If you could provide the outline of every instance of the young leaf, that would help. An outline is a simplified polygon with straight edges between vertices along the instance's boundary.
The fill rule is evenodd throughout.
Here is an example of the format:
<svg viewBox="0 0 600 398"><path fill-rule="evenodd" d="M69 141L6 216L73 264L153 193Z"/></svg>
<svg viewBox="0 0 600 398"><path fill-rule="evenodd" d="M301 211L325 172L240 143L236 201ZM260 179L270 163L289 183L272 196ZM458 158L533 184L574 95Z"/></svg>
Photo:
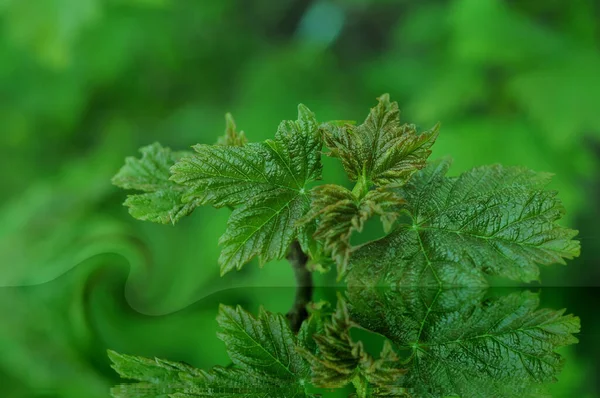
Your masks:
<svg viewBox="0 0 600 398"><path fill-rule="evenodd" d="M138 159L131 157L126 158L125 164L113 178L111 183L124 189L130 189L146 192L128 196L124 204L134 218L161 223L175 223L185 216L190 214L200 203L196 200L183 202L182 198L186 191L186 188L170 180L170 168L174 163L189 154L184 152L173 152L168 148L162 147L159 143L154 144L141 148L142 158Z"/></svg>
<svg viewBox="0 0 600 398"><path fill-rule="evenodd" d="M237 147L198 145L194 147L196 153L192 156L184 158L171 169L173 173L172 180L189 188L191 192L185 196L184 200L217 206L238 206L231 216L227 229L220 242L224 247L219 260L222 274L234 269L239 269L254 257L258 257L261 263L284 257L290 244L298 235L297 221L308 211L309 203L305 190L308 183L320 178L321 170L320 154L321 144L318 132L318 124L313 113L301 104L298 109L298 120L281 122L274 140Z"/></svg>
<svg viewBox="0 0 600 398"><path fill-rule="evenodd" d="M257 397L308 397L306 387L309 377L309 368L307 363L296 350L299 343L283 315L269 313L261 309L257 319L239 307L235 309L221 305L217 319L222 331L218 335L225 343L228 354L234 365L228 368L216 367L207 372L184 364L157 359L150 359L119 354L109 351L109 356L113 362L113 368L124 378L140 381L142 383L119 386L113 389L113 396L120 398L141 396L146 393L148 397L163 394L175 397L222 397L241 396L250 398Z"/></svg>
<svg viewBox="0 0 600 398"><path fill-rule="evenodd" d="M331 316L331 312L325 308L329 307L329 303L322 301L315 303L311 303L306 307L310 315L302 324L298 332L297 338L299 347L310 353L316 353L317 349L317 344L313 337L316 333L323 333L324 327L324 319Z"/></svg>
<svg viewBox="0 0 600 398"><path fill-rule="evenodd" d="M572 240L578 232L557 225L556 221L562 217L564 210L554 191L543 190L550 177L546 174L538 174L522 168L495 165L476 168L457 177L445 177L451 162L444 160L433 163L413 176L411 180L396 192L407 200L401 209L413 219L413 224L400 226L388 237L364 247L361 254L356 253L356 263L363 262L358 273L371 273L371 279L385 275L396 284L411 285L468 285L482 282L484 274L502 276L526 282L537 280L539 275L538 264L564 263L563 258L573 258L579 254L579 241ZM372 265L372 271L365 270ZM378 264L372 262L375 257Z"/></svg>
<svg viewBox="0 0 600 398"><path fill-rule="evenodd" d="M554 351L559 347L576 343L573 333L579 332L579 319L571 315L563 315L565 310L538 309L539 301L537 294L522 292L484 300L486 290L469 288L448 290L422 289L406 289L399 291L365 288L349 290L350 309L351 319L363 327L383 335L391 340L397 347L411 352L407 375L402 379L402 385L411 388L418 397L442 397L455 394L467 397L518 397L529 396L534 391L543 391L542 384L554 382L564 360Z"/></svg>
<svg viewBox="0 0 600 398"><path fill-rule="evenodd" d="M352 383L356 388L359 398L367 397L367 393L373 389L371 385L384 388L393 385L405 371L400 366L399 361L389 342L385 342L379 359L375 359L365 352L362 342L354 342L350 335L350 328L356 325L350 319L345 301L339 297L336 311L332 316L330 321L325 323L323 327L324 331L313 336L318 348L316 355L302 347L298 349L311 365L313 384L323 388L340 388Z"/></svg>
<svg viewBox="0 0 600 398"><path fill-rule="evenodd" d="M225 117L226 119L226 127L225 134L218 139L218 145L227 146L241 147L247 144L248 141L243 131L238 132L236 126L233 116L228 112Z"/></svg>
<svg viewBox="0 0 600 398"><path fill-rule="evenodd" d="M379 186L392 183L397 184L404 184L416 170L425 167L427 157L431 154L430 148L437 138L438 126L423 133L417 134L415 125L400 124L398 104L390 101L389 95L385 94L378 98L379 104L372 109L363 124L357 126L348 124L343 125L336 123L325 124L323 129L325 143L331 150L331 155L340 158L349 177L354 181L369 182Z"/></svg>
<svg viewBox="0 0 600 398"><path fill-rule="evenodd" d="M381 188L370 191L361 199L357 198L353 192L341 186L328 184L313 188L311 210L300 222L301 224L317 221L317 226L313 234L314 239L322 242L325 250L330 253L338 266L338 276L346 274L349 257L353 249L350 243L351 236L354 231L361 232L366 221L374 215L379 215L387 233L399 214L394 210L404 203L403 199L391 191Z"/></svg>

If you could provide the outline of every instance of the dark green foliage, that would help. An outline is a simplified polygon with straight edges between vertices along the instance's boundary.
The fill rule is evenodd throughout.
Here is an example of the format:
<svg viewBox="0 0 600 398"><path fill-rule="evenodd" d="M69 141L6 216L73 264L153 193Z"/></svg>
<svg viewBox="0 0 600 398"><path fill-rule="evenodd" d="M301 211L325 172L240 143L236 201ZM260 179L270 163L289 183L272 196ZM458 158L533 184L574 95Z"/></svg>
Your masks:
<svg viewBox="0 0 600 398"><path fill-rule="evenodd" d="M272 298L273 289L229 289L240 286L282 286L292 281L283 259L261 269L253 266L219 279L217 239L225 229L229 210L201 207L175 227L135 221L121 205L126 194L107 183L126 156L155 141L175 150L186 149L193 143L214 143L222 130L222 113L230 109L254 142L272 138L279 119L292 119L296 103L304 102L322 118L364 119L372 98L387 90L400 105L402 119L416 124L420 132L441 121L443 126L430 158L451 154L455 159L448 175L453 177L480 164L499 163L555 172L551 185L568 211L560 223L580 230L584 256L564 266L539 267L543 303L582 315L582 345L559 350L568 362L550 396L598 397L594 383L600 346L595 341L600 320L589 305L598 295L587 289L549 287L599 285L598 156L600 85L600 46L598 2L591 0L564 1L434 0L270 1L82 0L2 1L0 7L0 78L2 90L0 156L0 244L3 321L0 327L0 383L4 397L28 398L42 394L71 398L104 398L116 375L98 359L108 347L124 352L182 360L206 368L228 361L213 332L215 307L188 306L218 291L221 301L255 308L261 303L287 310L283 297ZM312 269L335 266L312 237L317 226L315 220L299 233L304 249L311 252ZM407 285L393 276L406 275L402 261L389 262L385 273L376 272L379 265L372 257L369 266L383 284ZM486 283L476 266L453 262L449 267L463 271L456 284ZM327 159L323 183L348 186L343 167L328 167L339 159ZM379 220L371 220L361 234L353 232L352 243L375 238ZM333 283L335 274L314 275L317 284ZM320 391L323 396L348 397L350 391ZM396 222L411 224L404 214Z"/></svg>
<svg viewBox="0 0 600 398"><path fill-rule="evenodd" d="M369 278L370 284L377 280L385 284L403 285L470 286L485 283L484 275L497 275L528 282L539 279L538 264L564 263L563 258L572 258L579 255L579 242L572 239L578 232L555 224L564 215L564 209L555 192L543 189L549 181L549 175L514 167L508 168L497 165L477 168L456 177L445 176L451 163L447 160L432 163L425 169L417 173L409 183L396 192L407 201L400 209L411 217L412 223L401 225L388 237L363 247L356 257L355 278Z"/></svg>
<svg viewBox="0 0 600 398"><path fill-rule="evenodd" d="M305 321L297 337L292 333L283 316L261 311L257 319L241 309L222 306L217 319L222 329L218 336L224 341L233 365L227 368L216 367L209 371L199 370L184 364L126 356L109 352L115 368L123 378L138 380L141 384L117 386L112 395L119 398L143 396L151 397L224 396L257 397L309 397L316 387L331 389L353 384L359 397L443 397L455 395L467 397L543 397L547 384L555 381L564 361L555 351L559 347L576 343L575 333L579 332L579 319L563 312L539 308L538 295L526 291L495 297L487 297L486 290L477 288L445 289L412 288L398 292L390 289L352 288L347 292L348 303L340 295L335 313L323 319L317 314ZM362 341L355 341L350 334L351 328L361 328L386 337L379 357L375 358L366 352Z"/></svg>
<svg viewBox="0 0 600 398"><path fill-rule="evenodd" d="M358 126L341 122L319 124L311 111L301 104L298 109L298 121L282 121L273 139L260 143L246 143L245 136L237 131L232 118L228 114L226 133L219 145L195 145L195 154L182 157L156 145L142 149L142 160L130 159L112 182L122 187L150 191L146 194L130 196L126 202L135 217L161 222L175 222L201 204L233 207L226 232L221 238L221 274L238 269L255 257L262 263L285 257L291 243L297 238L314 261L323 252L337 264L338 277L345 276L353 249L350 243L351 233L362 231L365 222L374 215L380 216L387 233L401 213L409 216L413 223L400 225L387 237L364 248L367 257L379 259L372 272L392 267L394 271L394 283L416 285L436 283L440 285L482 283L483 274L497 275L527 282L539 279L538 264L560 263L579 254L579 243L571 239L578 233L555 224L565 212L555 192L544 190L551 176L516 167L491 166L476 168L457 177L446 177L451 161L445 160L430 163L424 170L431 146L437 137L437 128L419 135L413 125L400 125L398 105L383 94L364 123ZM340 158L350 179L357 182L353 190L330 184L314 187L310 196L307 184L321 178L321 137L335 156Z"/></svg>
<svg viewBox="0 0 600 398"><path fill-rule="evenodd" d="M321 143L318 137L318 127L314 114L301 104L298 109L298 120L281 122L274 139L256 144L248 144L240 147L226 146L195 145L195 155L183 159L172 168L172 180L190 191L183 199L187 203L211 204L217 207L226 206L238 206L230 217L227 230L220 240L223 248L220 260L222 274L234 269L239 269L254 257L258 257L261 263L284 257L290 244L298 235L297 221L305 215L309 208L306 184L320 178L321 167L320 158Z"/></svg>
<svg viewBox="0 0 600 398"><path fill-rule="evenodd" d="M234 208L222 239L221 273L240 268L256 256L262 262L284 258L295 239L314 262L328 255L337 264L338 278L347 276L351 311L342 297L338 298L337 309L329 318L315 311L294 335L285 317L261 310L257 319L240 308L221 306L217 319L232 367L202 371L176 363L110 354L120 375L146 383L114 390L115 397L131 396L128 388L149 389L174 397L203 396L310 396L311 388L342 388L353 385L359 398L382 396L440 397L455 394L467 397L519 397L543 392L543 384L554 381L563 361L554 349L577 342L573 334L579 332L579 320L560 311L538 310L538 297L528 292L482 301L487 274L527 282L539 279L538 265L561 263L580 254L579 242L572 240L578 232L557 225L565 210L553 191L545 190L551 176L521 168L496 165L480 167L451 178L447 176L450 160L426 162L438 128L418 135L413 125L400 125L398 105L383 94L363 124L357 126L343 122L318 123L313 113L300 104L297 121L282 121L273 140L248 144L228 114L226 133L217 145L196 144L194 154L174 159L169 151L156 145L143 149L143 160L130 159L113 181L120 186L148 191L161 199L172 192L165 204L159 202L153 212L130 198L126 203L137 218L161 221L165 209L180 209L178 214L203 204ZM350 180L357 182L353 190L329 183L309 189L308 184L321 178L321 149L324 143L341 160ZM361 232L368 219L378 215L388 236L355 248L350 243L352 232ZM351 338L352 327L374 332L386 338L378 358L367 353L362 342ZM400 292L375 290L380 284L399 288ZM397 350L411 352L402 361ZM169 221L180 219L167 212Z"/></svg>
<svg viewBox="0 0 600 398"><path fill-rule="evenodd" d="M399 349L409 350L410 368L400 384L413 388L417 397L437 397L455 394L466 397L514 397L533 396L542 391L542 384L555 381L563 363L561 356L554 352L557 347L578 343L573 334L579 332L580 324L579 319L571 315L564 315L564 310L538 309L539 300L537 295L526 291L484 300L486 290L474 288L442 289L411 288L398 292L387 289L350 288L351 315L358 325L386 336Z"/></svg>

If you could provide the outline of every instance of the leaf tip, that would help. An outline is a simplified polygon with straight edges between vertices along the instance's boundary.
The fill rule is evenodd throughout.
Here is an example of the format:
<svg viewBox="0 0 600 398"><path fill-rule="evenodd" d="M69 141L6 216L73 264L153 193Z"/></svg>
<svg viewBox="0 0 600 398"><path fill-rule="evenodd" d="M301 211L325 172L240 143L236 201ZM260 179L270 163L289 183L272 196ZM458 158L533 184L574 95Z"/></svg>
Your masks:
<svg viewBox="0 0 600 398"><path fill-rule="evenodd" d="M107 349L107 355L112 362L114 363L117 359L121 358L121 354L120 354L113 350L109 349Z"/></svg>
<svg viewBox="0 0 600 398"><path fill-rule="evenodd" d="M235 120L234 119L232 113L228 112L225 114L226 128L228 130L235 130L236 128Z"/></svg>
<svg viewBox="0 0 600 398"><path fill-rule="evenodd" d="M383 104L389 104L390 102L390 95L389 93L385 93L376 98L378 101Z"/></svg>

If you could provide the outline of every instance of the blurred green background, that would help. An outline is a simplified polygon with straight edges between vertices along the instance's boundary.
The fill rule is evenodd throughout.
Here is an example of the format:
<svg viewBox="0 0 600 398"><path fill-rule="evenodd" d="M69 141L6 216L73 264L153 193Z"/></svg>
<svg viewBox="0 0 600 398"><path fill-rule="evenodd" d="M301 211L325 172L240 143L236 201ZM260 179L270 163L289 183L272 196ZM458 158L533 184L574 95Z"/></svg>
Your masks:
<svg viewBox="0 0 600 398"><path fill-rule="evenodd" d="M217 241L225 226L229 211L201 208L174 227L134 221L121 204L126 194L109 184L126 155L137 155L137 148L158 141L177 150L198 143L213 143L224 130L224 114L229 110L252 141L271 138L280 120L295 118L297 103L305 103L322 119L363 119L379 94L387 92L399 102L403 119L425 129L441 120L442 129L432 157L450 155L455 159L454 174L481 164L521 165L557 174L553 183L569 211L563 223L579 229L583 250L580 259L542 270L542 284L569 288L545 290L546 303L583 316L582 344L564 352L569 359L555 396L598 397L600 389L594 385L600 352L599 319L588 306L598 301L598 292L583 286L600 286L600 108L600 3L594 0L455 0L449 1L341 0L0 0L0 390L5 397L107 397L108 387L117 381L105 357L106 348L133 354L184 360L200 367L227 363L222 344L215 338L217 303L242 304L253 311L261 304L272 311L286 311L294 298L292 288L268 288L293 285L293 274L285 262L246 266L243 271L219 277ZM344 183L343 170L334 160L326 159L325 179ZM328 275L318 278L322 286L334 280Z"/></svg>

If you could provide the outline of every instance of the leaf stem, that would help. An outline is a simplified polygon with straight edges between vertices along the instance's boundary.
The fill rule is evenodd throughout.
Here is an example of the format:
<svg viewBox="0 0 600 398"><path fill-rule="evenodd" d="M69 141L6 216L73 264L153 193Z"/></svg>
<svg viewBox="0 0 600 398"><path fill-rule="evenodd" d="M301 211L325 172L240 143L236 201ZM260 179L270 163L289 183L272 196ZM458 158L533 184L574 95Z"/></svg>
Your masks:
<svg viewBox="0 0 600 398"><path fill-rule="evenodd" d="M308 257L303 251L297 239L290 247L287 258L293 269L296 281L296 290L294 302L287 315L291 328L295 333L298 332L303 321L308 318L308 312L306 307L312 299L313 291L313 284L312 273L306 267L308 261Z"/></svg>

